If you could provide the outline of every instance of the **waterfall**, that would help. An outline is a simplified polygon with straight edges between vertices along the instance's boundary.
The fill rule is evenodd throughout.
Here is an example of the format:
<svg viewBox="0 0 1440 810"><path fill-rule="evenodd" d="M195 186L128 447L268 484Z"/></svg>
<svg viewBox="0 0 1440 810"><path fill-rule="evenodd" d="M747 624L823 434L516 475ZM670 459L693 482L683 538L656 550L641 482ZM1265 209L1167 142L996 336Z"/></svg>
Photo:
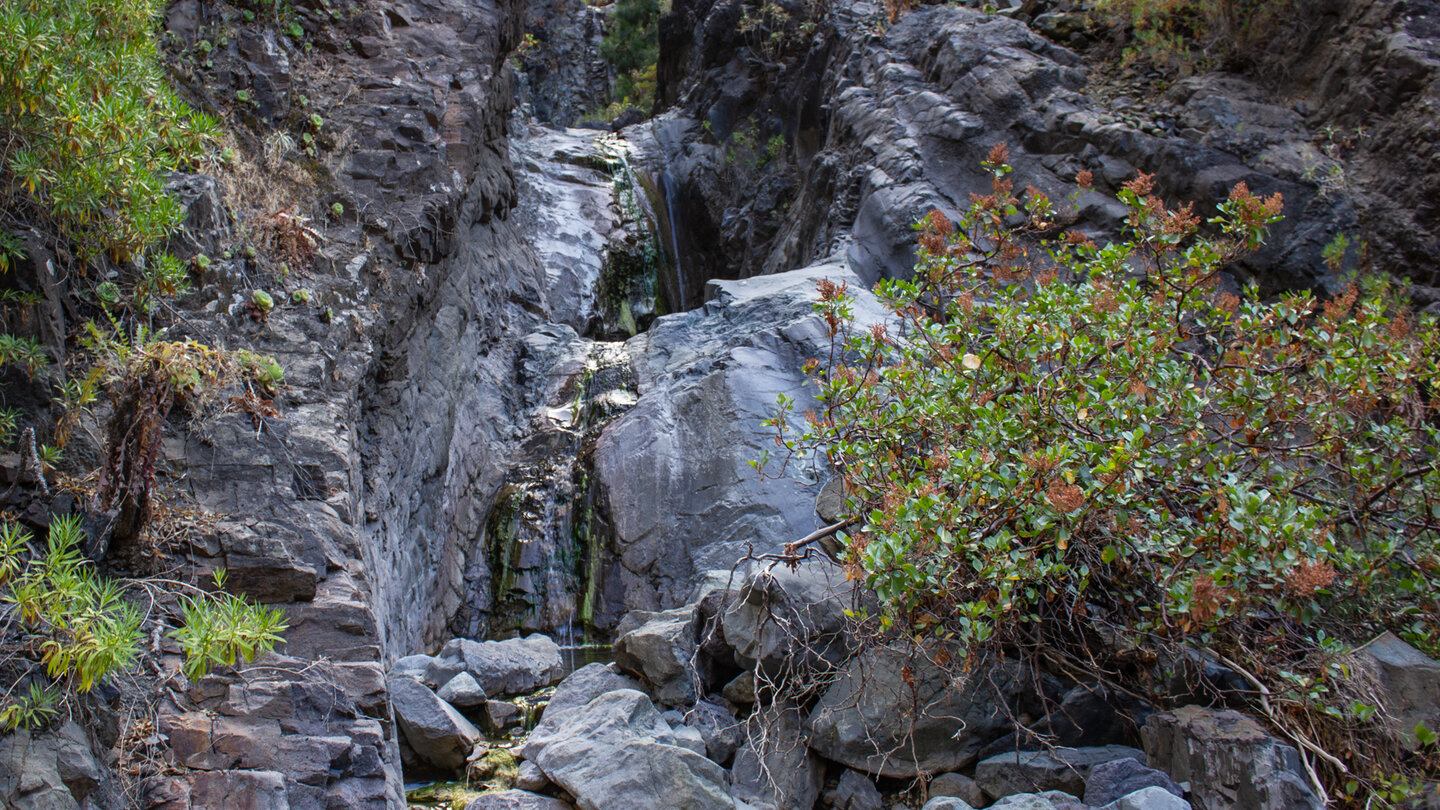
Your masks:
<svg viewBox="0 0 1440 810"><path fill-rule="evenodd" d="M550 130L523 123L512 147L521 195L517 213L527 240L545 269L551 323L524 338L516 375L525 400L516 405L532 413L529 428L492 503L466 577L467 602L450 624L457 636L500 637L529 632L551 632L579 661L587 655L587 630L602 600L609 533L590 484L588 453L607 422L636 402L635 384L623 340L642 332L665 308L657 291L668 264L657 224L655 188L629 164L627 143L614 135L582 130Z"/></svg>

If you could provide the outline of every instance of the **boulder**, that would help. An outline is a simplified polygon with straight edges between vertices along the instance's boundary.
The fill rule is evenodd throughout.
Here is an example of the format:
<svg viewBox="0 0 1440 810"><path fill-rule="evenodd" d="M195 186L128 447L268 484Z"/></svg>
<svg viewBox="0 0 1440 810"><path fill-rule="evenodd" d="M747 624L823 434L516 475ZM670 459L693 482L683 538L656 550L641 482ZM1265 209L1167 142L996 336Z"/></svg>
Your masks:
<svg viewBox="0 0 1440 810"><path fill-rule="evenodd" d="M873 780L866 775L852 769L847 769L841 776L833 793L829 794L830 805L837 810L885 810L885 803Z"/></svg>
<svg viewBox="0 0 1440 810"><path fill-rule="evenodd" d="M438 697L454 706L462 708L470 708L484 704L487 699L487 695L469 672L461 672L445 683L437 692Z"/></svg>
<svg viewBox="0 0 1440 810"><path fill-rule="evenodd" d="M744 740L741 723L722 704L709 699L697 701L685 715L686 723L698 730L705 740L708 756L718 764L725 765L729 762Z"/></svg>
<svg viewBox="0 0 1440 810"><path fill-rule="evenodd" d="M990 806L990 810L1058 810L1057 806L1048 796L1037 794L1017 794L1001 798Z"/></svg>
<svg viewBox="0 0 1440 810"><path fill-rule="evenodd" d="M102 797L101 787L109 780L105 768L93 753L85 730L73 721L67 721L44 733L32 732L22 728L13 730L0 737L0 806L22 808L65 810L91 804Z"/></svg>
<svg viewBox="0 0 1440 810"><path fill-rule="evenodd" d="M929 654L916 654L904 649L870 647L848 662L814 707L808 722L812 748L825 758L871 773L890 777L912 778L920 774L959 770L973 763L980 748L1009 728L1008 711L997 702L1012 700L1016 688L1013 667L1003 663L989 669L986 676L957 681L931 661Z"/></svg>
<svg viewBox="0 0 1440 810"><path fill-rule="evenodd" d="M1060 790L1077 797L1085 792L1087 775L1094 766L1119 759L1132 759L1145 756L1142 751L1124 746L1104 746L1085 748L1057 748L1044 751L1022 751L997 755L981 761L976 768L975 781L988 795L997 796L1053 790Z"/></svg>
<svg viewBox="0 0 1440 810"><path fill-rule="evenodd" d="M565 670L558 645L551 639L538 633L525 638L478 642L467 639L452 639L432 661L427 669L426 682L446 683L461 672L468 672L487 696L493 697L525 694L554 683L562 677Z"/></svg>
<svg viewBox="0 0 1440 810"><path fill-rule="evenodd" d="M484 794L465 805L465 810L572 810L570 805L558 799L522 790L511 790Z"/></svg>
<svg viewBox="0 0 1440 810"><path fill-rule="evenodd" d="M811 810L820 794L824 775L824 765L807 747L802 723L803 717L799 709L791 706L770 705L757 710L745 723L745 741L736 752L732 770L733 792L734 798L760 810Z"/></svg>
<svg viewBox="0 0 1440 810"><path fill-rule="evenodd" d="M961 798L952 796L942 796L929 799L921 810L975 810L974 806L970 803Z"/></svg>
<svg viewBox="0 0 1440 810"><path fill-rule="evenodd" d="M953 797L961 799L973 806L984 806L989 800L972 778L958 773L945 773L936 777L929 783L929 795L936 797Z"/></svg>
<svg viewBox="0 0 1440 810"><path fill-rule="evenodd" d="M855 308L863 329L882 316L872 296L862 288L853 270L837 261L762 277L710 282L708 294L700 293L624 345L633 362L639 395L636 405L607 424L595 445L592 484L601 501L597 505L610 519L615 563L604 585L606 598L596 610L595 622L612 628L625 609L666 610L685 605L708 572L731 569L750 552L771 553L814 530L813 502L818 485L785 476L761 481L750 464L770 446L770 438L758 425L773 414L779 392L796 397L799 411L812 406L813 391L800 368L829 347L829 333L812 308L817 279L846 280L858 296Z"/></svg>
<svg viewBox="0 0 1440 810"><path fill-rule="evenodd" d="M839 566L829 560L807 560L793 569L782 567L759 571L745 580L734 603L725 610L722 620L725 637L734 650L737 660L746 667L758 666L767 674L776 675L788 670L816 667L825 668L836 666L847 652L848 643L844 632L847 620L844 612L850 605L853 586Z"/></svg>
<svg viewBox="0 0 1440 810"><path fill-rule="evenodd" d="M573 672L558 685L544 709L543 716L545 720L557 719L564 713L583 706L603 694L620 689L643 690L641 684L632 678L616 672L610 664L592 663Z"/></svg>
<svg viewBox="0 0 1440 810"><path fill-rule="evenodd" d="M1200 810L1322 810L1323 806L1305 778L1297 750L1268 735L1257 722L1238 712L1186 705L1172 711L1150 715L1142 732L1147 762L1169 773L1177 782L1189 782L1190 802Z"/></svg>
<svg viewBox="0 0 1440 810"><path fill-rule="evenodd" d="M641 676L653 687L656 699L667 705L676 706L689 705L695 701L698 692L695 666L698 616L694 605L656 613L635 611L627 615L617 629L618 636L614 642L615 662L625 671Z"/></svg>
<svg viewBox="0 0 1440 810"><path fill-rule="evenodd" d="M1101 807L1101 810L1191 810L1191 804L1164 787L1150 786L1125 795Z"/></svg>
<svg viewBox="0 0 1440 810"><path fill-rule="evenodd" d="M1365 646L1361 653L1375 663L1383 694L1386 712L1394 719L1396 730L1412 749L1417 745L1415 730L1418 725L1423 725L1433 732L1440 732L1440 664L1390 632L1386 632Z"/></svg>
<svg viewBox="0 0 1440 810"><path fill-rule="evenodd" d="M513 702L500 700L489 700L484 702L485 710L485 715L490 727L498 731L506 730L521 725L522 719L520 707Z"/></svg>
<svg viewBox="0 0 1440 810"><path fill-rule="evenodd" d="M533 762L525 761L520 763L517 774L516 783L516 788L527 791L540 791L546 788L551 782Z"/></svg>
<svg viewBox="0 0 1440 810"><path fill-rule="evenodd" d="M442 700L427 686L410 676L398 675L389 680L391 700L397 723L407 742L417 756L434 766L449 771L457 771L465 765L468 756L482 735L476 727L449 704Z"/></svg>
<svg viewBox="0 0 1440 810"><path fill-rule="evenodd" d="M1092 768L1086 781L1083 799L1088 805L1097 806L1106 804L1134 792L1150 787L1160 787L1183 799L1184 790L1164 772L1144 766L1139 760L1132 758L1123 758L1099 764Z"/></svg>
<svg viewBox="0 0 1440 810"><path fill-rule="evenodd" d="M551 781L568 791L582 810L607 810L611 808L642 810L683 807L695 810L733 810L734 804L728 793L725 771L708 759L682 746L647 696L635 690L623 689L600 695L583 706L545 717L520 748L521 756L535 763Z"/></svg>
<svg viewBox="0 0 1440 810"><path fill-rule="evenodd" d="M407 675L422 681L432 688L436 688L442 684L427 681L431 668L437 662L434 657L422 654L418 654L403 657L396 661L389 671L389 675Z"/></svg>
<svg viewBox="0 0 1440 810"><path fill-rule="evenodd" d="M754 703L756 699L755 690L755 678L754 671L747 669L724 686L722 690L722 696L727 700L736 705L748 705Z"/></svg>

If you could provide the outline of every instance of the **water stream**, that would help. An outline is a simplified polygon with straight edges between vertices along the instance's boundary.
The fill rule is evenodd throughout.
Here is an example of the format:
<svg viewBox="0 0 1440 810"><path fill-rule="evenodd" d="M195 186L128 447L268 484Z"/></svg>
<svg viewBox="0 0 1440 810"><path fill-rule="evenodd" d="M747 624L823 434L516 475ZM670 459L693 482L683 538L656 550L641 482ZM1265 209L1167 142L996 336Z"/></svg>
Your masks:
<svg viewBox="0 0 1440 810"><path fill-rule="evenodd" d="M520 188L519 221L547 276L551 323L525 338L517 371L532 412L530 427L491 506L485 530L472 557L466 605L451 624L457 636L501 638L534 632L550 633L575 658L594 657L592 620L602 598L601 575L608 538L590 486L588 454L606 423L636 403L635 382L623 340L645 330L664 309L660 281L668 265L659 233L653 185L632 167L624 139L596 131L547 129L528 122L520 125L512 149Z"/></svg>

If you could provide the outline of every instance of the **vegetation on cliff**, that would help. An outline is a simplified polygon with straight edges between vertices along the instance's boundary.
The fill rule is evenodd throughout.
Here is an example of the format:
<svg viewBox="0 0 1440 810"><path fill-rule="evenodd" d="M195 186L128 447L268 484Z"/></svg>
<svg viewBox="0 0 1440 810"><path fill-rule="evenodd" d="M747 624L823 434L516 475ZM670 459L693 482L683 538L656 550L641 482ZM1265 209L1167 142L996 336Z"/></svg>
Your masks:
<svg viewBox="0 0 1440 810"><path fill-rule="evenodd" d="M273 359L167 337L157 306L190 288L190 268L156 248L179 227L185 211L164 186L171 173L208 159L217 130L214 120L190 108L167 86L155 34L164 3L157 0L17 0L0 7L0 106L0 271L13 271L25 260L26 243L56 251L60 267L46 266L19 283L51 289L75 334L49 337L73 343L58 364L27 312L43 299L34 293L6 289L0 362L24 373L23 383L42 404L52 388L51 404L3 411L0 432L23 460L6 500L23 482L32 486L45 513L61 490L88 504L86 522L79 513L52 516L40 542L8 512L0 528L0 727L43 726L71 699L138 660L143 633L170 625L187 656L186 673L195 677L216 664L233 664L272 649L286 625L281 614L223 592L223 573L212 586L158 579L121 580L101 573L107 561L133 564L159 553L136 545L147 522L165 421L177 403L199 412L230 394L230 408L261 412L284 374ZM63 453L77 435L90 439L98 416L106 420L105 438L95 440L103 460L98 470L62 465Z"/></svg>
<svg viewBox="0 0 1440 810"><path fill-rule="evenodd" d="M823 281L817 306L833 335L830 358L809 365L822 407L797 420L786 398L774 423L785 456L821 452L843 474L849 496L843 561L880 598L880 614L856 617L874 631L958 644L964 660L936 661L962 674L997 656L1014 657L1164 703L1173 675L1205 659L1229 668L1247 681L1255 708L1300 749L1313 779L1337 796L1402 795L1411 780L1437 773L1433 729L1418 732L1431 746L1409 752L1353 654L1356 646L1389 629L1433 655L1440 644L1440 470L1434 459L1440 444L1440 331L1433 317L1412 314L1384 279L1370 278L1327 302L1299 292L1269 303L1225 285L1224 267L1261 244L1282 203L1239 185L1204 223L1192 207L1170 208L1142 174L1117 194L1131 213L1125 238L1104 246L1063 227L1064 213L1037 188L1015 192L1002 146L984 164L994 183L955 223L936 211L920 223L915 279L882 282L875 291L892 316L885 326L855 328L849 290Z"/></svg>

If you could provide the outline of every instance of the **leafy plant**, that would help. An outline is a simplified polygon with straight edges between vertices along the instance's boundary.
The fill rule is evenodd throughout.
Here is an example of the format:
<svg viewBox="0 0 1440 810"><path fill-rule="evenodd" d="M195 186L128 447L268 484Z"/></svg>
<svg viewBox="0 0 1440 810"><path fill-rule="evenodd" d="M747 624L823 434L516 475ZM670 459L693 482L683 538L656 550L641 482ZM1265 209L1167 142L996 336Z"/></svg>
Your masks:
<svg viewBox="0 0 1440 810"><path fill-rule="evenodd" d="M191 340L167 341L139 326L132 337L112 324L110 332L92 323L87 324L86 347L94 354L96 365L91 374L92 385L108 393L112 411L106 430L107 439L105 464L101 467L92 506L98 512L118 509L112 551L118 554L128 554L150 514L150 499L155 477L157 457L166 421L173 407L180 403L197 415L208 408L225 388L240 388L240 396L232 398L232 405L250 413L283 376L278 364L271 358L244 351L222 351Z"/></svg>
<svg viewBox="0 0 1440 810"><path fill-rule="evenodd" d="M659 54L658 25L661 10L658 0L618 0L610 25L602 39L600 50L603 56L615 71L617 78L615 96L620 103L638 108L648 116L653 104L655 89L655 72Z"/></svg>
<svg viewBox="0 0 1440 810"><path fill-rule="evenodd" d="M20 653L42 665L47 683L31 679L25 691L14 695L31 673L10 686L0 706L0 728L39 728L58 714L57 703L70 691L86 692L113 673L129 668L139 656L143 622L148 618L128 599L120 582L99 575L80 551L85 535L78 515L53 518L43 551L32 551L32 535L12 523L0 524L0 599L24 631L11 654ZM231 666L272 650L288 627L280 610L255 605L232 594L201 592L181 598L182 625L172 632L187 655L183 668L187 677L198 678L215 665ZM223 587L223 573L216 573L216 588Z"/></svg>
<svg viewBox="0 0 1440 810"><path fill-rule="evenodd" d="M13 364L22 368L28 377L33 379L50 364L50 359L39 342L32 338L15 336L7 333L0 333L0 366Z"/></svg>
<svg viewBox="0 0 1440 810"><path fill-rule="evenodd" d="M833 335L831 361L810 363L821 407L798 423L787 399L773 423L786 454L821 452L848 484L845 566L880 597L879 628L963 644L970 663L1002 653L1045 662L1135 691L1158 682L1151 667L1176 667L1198 653L1224 662L1267 691L1266 714L1337 786L1345 769L1376 784L1398 758L1393 729L1353 707L1380 704L1359 679L1348 678L1347 650L1387 627L1433 653L1440 638L1440 474L1434 455L1440 444L1440 332L1433 318L1409 313L1385 280L1372 279L1327 302L1296 292L1270 304L1225 290L1219 283L1225 265L1261 245L1282 204L1237 185L1202 234L1193 206L1169 209L1143 174L1117 194L1131 214L1125 239L1101 247L1079 232L1059 233L1053 202L1034 188L1015 194L1002 147L985 164L993 183L955 223L934 211L919 226L919 252L913 280L881 282L875 292L892 317L865 329L854 323L853 295L841 285L822 281L817 308ZM1332 755L1316 741L1346 740Z"/></svg>
<svg viewBox="0 0 1440 810"><path fill-rule="evenodd" d="M1185 73L1196 71L1252 65L1263 67L1274 61L1276 39L1304 16L1293 0L1102 0L1096 4L1096 11L1129 26L1132 42L1126 53L1127 59L1141 59Z"/></svg>
<svg viewBox="0 0 1440 810"><path fill-rule="evenodd" d="M196 680L215 666L233 666L240 662L249 662L259 655L271 651L283 638L282 634L288 627L281 609L252 604L243 599L223 592L182 598L182 624L169 634L179 642L186 655L183 671L188 678ZM215 573L216 590L223 589L225 577L223 569Z"/></svg>
<svg viewBox="0 0 1440 810"><path fill-rule="evenodd" d="M84 251L107 251L122 259L137 255L172 231L181 219L181 206L163 189L164 176L200 156L212 140L216 127L212 119L191 110L165 84L156 44L156 23L164 5L160 0L12 0L0 8L0 94L0 196L8 208L28 203L47 216L62 235Z"/></svg>

